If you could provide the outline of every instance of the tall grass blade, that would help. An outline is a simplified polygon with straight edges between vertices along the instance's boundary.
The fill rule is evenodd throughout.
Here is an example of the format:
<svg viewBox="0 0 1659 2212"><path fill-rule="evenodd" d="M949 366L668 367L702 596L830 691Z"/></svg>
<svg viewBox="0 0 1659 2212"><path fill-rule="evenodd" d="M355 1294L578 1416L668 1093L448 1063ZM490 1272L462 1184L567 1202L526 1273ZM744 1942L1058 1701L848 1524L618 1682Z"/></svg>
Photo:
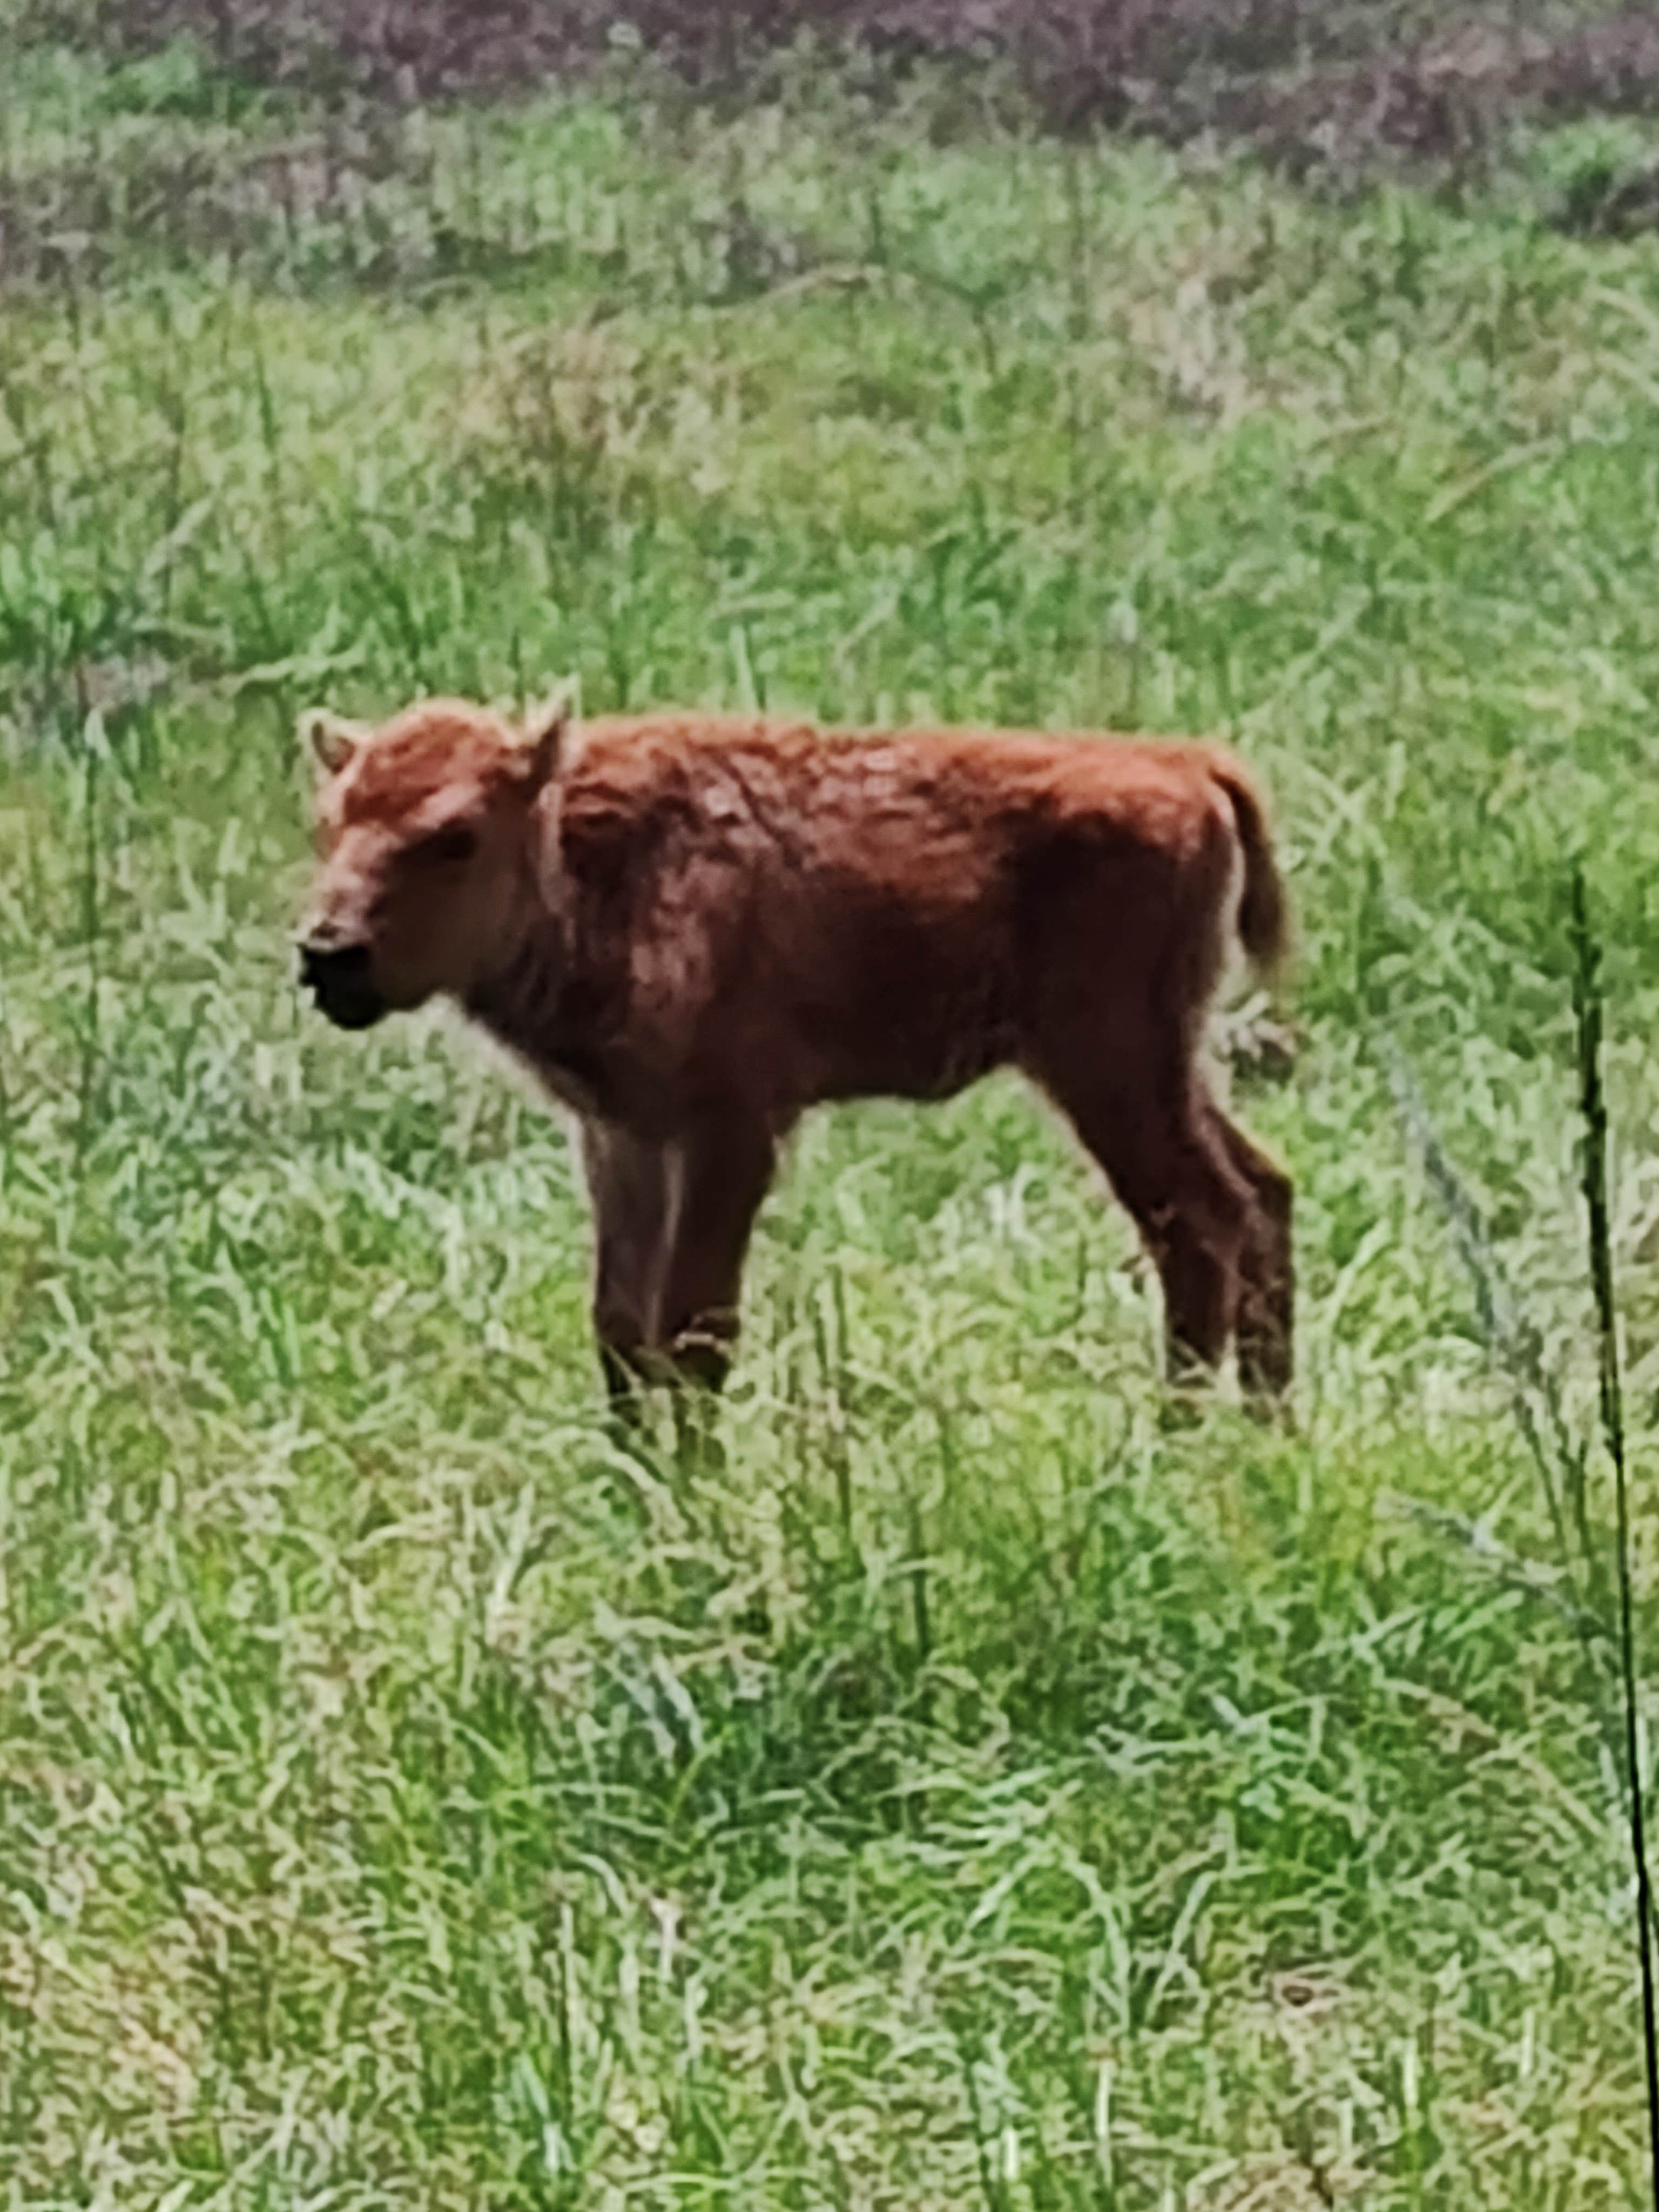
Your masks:
<svg viewBox="0 0 1659 2212"><path fill-rule="evenodd" d="M1638 1946L1641 1971L1650 2175L1656 2206L1659 2208L1659 2031L1656 2021L1650 1875L1645 1846L1644 1813L1640 1768L1629 1528L1627 1466L1607 1176L1607 1115L1601 1069L1603 1008L1601 982L1601 948L1590 922L1583 870L1575 866L1571 881L1571 930L1574 958L1573 994L1583 1133L1581 1169L1597 1324L1601 1419L1614 1480L1620 1653L1631 1842L1638 1887Z"/></svg>

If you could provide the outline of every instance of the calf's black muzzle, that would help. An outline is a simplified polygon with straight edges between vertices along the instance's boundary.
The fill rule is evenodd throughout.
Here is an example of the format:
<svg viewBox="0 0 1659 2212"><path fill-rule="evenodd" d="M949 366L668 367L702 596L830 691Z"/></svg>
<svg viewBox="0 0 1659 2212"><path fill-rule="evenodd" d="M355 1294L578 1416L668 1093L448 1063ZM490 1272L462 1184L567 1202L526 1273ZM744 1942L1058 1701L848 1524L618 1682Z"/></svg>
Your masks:
<svg viewBox="0 0 1659 2212"><path fill-rule="evenodd" d="M365 1029L378 1021L388 1011L373 980L369 951L366 945L333 943L313 939L300 942L298 949L300 984L311 992L320 1011L336 1025L347 1030Z"/></svg>

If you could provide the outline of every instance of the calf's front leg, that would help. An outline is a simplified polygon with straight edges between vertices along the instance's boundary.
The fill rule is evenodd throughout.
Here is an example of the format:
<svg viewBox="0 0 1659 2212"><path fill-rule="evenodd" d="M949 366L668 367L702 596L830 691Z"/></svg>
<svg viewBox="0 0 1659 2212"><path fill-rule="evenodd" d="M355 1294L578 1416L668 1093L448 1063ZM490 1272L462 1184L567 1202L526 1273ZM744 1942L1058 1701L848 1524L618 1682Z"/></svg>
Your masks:
<svg viewBox="0 0 1659 2212"><path fill-rule="evenodd" d="M741 1278L754 1224L772 1179L776 1162L776 1137L768 1123L739 1107L706 1115L670 1144L666 1152L668 1204L667 1227L651 1333L652 1343L676 1378L719 1391L726 1378L738 1332Z"/></svg>
<svg viewBox="0 0 1659 2212"><path fill-rule="evenodd" d="M596 1119L582 1124L580 1149L595 1219L592 1320L603 1376L613 1410L626 1416L636 1412L639 1389L650 1376L653 1328L669 1213L669 1167L665 1149Z"/></svg>

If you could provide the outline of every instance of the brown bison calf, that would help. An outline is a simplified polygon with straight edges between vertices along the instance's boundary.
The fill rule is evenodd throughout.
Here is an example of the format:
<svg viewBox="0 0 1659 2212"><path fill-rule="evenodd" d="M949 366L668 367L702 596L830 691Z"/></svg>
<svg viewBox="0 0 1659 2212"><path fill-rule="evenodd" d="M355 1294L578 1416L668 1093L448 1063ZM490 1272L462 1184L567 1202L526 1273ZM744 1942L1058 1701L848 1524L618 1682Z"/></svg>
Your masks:
<svg viewBox="0 0 1659 2212"><path fill-rule="evenodd" d="M521 730L471 704L428 701L374 732L319 712L306 725L320 761L321 878L301 948L302 975L329 1018L352 1029L444 994L518 1054L578 1116L597 1226L594 1322L611 1392L653 1375L722 1380L734 1336L744 1255L786 1132L811 1103L873 1094L940 1099L1001 1064L1018 1066L1063 1109L1138 1224L1162 1279L1172 1374L1212 1369L1236 1334L1243 1385L1254 1396L1282 1392L1291 1370L1291 1187L1208 1095L1199 1060L1201 1026L1234 933L1258 964L1281 952L1286 910L1259 798L1240 765L1206 746L957 731L842 735L788 720L668 712L571 724L554 708Z"/></svg>

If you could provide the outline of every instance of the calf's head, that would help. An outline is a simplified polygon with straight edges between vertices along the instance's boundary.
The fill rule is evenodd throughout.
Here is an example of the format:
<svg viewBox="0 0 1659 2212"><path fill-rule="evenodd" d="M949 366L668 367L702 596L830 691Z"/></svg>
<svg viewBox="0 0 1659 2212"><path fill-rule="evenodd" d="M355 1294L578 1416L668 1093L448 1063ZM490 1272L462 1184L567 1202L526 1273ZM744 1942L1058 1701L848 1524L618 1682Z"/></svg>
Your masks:
<svg viewBox="0 0 1659 2212"><path fill-rule="evenodd" d="M438 994L461 996L487 982L513 956L537 898L538 801L555 773L567 717L562 701L538 712L521 729L465 702L428 701L410 708L377 731L318 709L302 718L301 731L323 770L316 801L320 869L299 945L301 977L328 1018L343 1029L368 1028L389 1012L411 1010Z"/></svg>

